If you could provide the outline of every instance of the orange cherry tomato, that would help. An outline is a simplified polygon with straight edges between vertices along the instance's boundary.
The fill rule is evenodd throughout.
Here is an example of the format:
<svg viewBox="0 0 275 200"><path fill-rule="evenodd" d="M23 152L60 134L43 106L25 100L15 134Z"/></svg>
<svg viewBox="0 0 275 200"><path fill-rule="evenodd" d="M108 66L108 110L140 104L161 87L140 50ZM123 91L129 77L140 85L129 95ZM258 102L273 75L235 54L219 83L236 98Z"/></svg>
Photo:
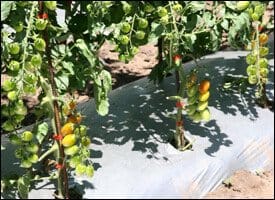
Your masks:
<svg viewBox="0 0 275 200"><path fill-rule="evenodd" d="M264 33L262 33L261 35L260 33L259 40L260 44L262 45L267 43L268 39L268 35Z"/></svg>
<svg viewBox="0 0 275 200"><path fill-rule="evenodd" d="M202 94L208 91L210 87L210 81L206 80L204 80L200 82L199 88L199 92Z"/></svg>
<svg viewBox="0 0 275 200"><path fill-rule="evenodd" d="M62 136L65 136L73 133L74 129L74 123L69 122L67 123L61 128L61 132Z"/></svg>

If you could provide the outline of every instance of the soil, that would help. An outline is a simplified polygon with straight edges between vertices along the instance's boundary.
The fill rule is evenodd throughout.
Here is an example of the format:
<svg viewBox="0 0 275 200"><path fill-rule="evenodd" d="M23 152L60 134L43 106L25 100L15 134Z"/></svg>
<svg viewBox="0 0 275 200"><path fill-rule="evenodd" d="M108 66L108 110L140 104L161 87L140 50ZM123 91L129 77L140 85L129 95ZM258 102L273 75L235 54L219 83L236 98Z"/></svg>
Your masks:
<svg viewBox="0 0 275 200"><path fill-rule="evenodd" d="M220 185L217 189L212 192L211 192L204 198L209 199L218 199L222 198L229 199L237 198L244 199L242 198L251 199L274 199L274 172L270 171L267 171L258 175L252 173L244 170L240 170L240 171L235 172L233 176L230 179L231 186L227 186L224 184Z"/></svg>

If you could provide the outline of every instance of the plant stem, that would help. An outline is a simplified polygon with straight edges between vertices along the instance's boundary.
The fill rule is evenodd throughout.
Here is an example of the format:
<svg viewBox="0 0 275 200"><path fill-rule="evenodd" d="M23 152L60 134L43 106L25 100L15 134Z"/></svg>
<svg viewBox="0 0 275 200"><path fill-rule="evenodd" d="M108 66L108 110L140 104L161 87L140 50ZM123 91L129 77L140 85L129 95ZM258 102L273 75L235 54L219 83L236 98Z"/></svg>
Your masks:
<svg viewBox="0 0 275 200"><path fill-rule="evenodd" d="M18 93L21 93L19 92L23 91L23 81L22 81L24 76L25 66L26 60L28 55L27 52L28 43L28 39L30 36L30 32L32 29L34 17L35 7L37 6L37 2L33 2L32 5L31 11L30 12L30 16L28 21L28 25L26 31L26 35L23 40L22 43L23 48L22 61L22 69L20 71L20 76L19 74L20 80L19 78L20 83L18 87L19 87Z"/></svg>
<svg viewBox="0 0 275 200"><path fill-rule="evenodd" d="M177 108L176 122L176 143L178 150L184 150L185 143L184 134L184 128L182 114L182 110L184 110L180 107ZM179 78L179 85L178 96L183 97L184 93L184 73L182 66L180 66L177 70L176 68L176 73ZM179 123L181 124L177 124L177 123L181 122Z"/></svg>
<svg viewBox="0 0 275 200"><path fill-rule="evenodd" d="M52 146L52 147L41 156L40 157L38 161L38 162L42 161L45 157L57 150L58 150L58 147L56 143Z"/></svg>
<svg viewBox="0 0 275 200"><path fill-rule="evenodd" d="M47 30L46 28L44 32L43 30L43 37L46 43L46 53L48 61L48 66L50 77L50 82L52 90L53 98L54 96L53 103L54 108L53 112L54 112L55 127L58 135L61 135L61 122L59 114L59 108L58 103L55 97L59 97L56 89L56 85L54 79L54 70L51 59L51 50L49 44L49 40ZM69 198L68 189L68 181L65 162L64 161L65 153L64 155L64 150L60 139L57 141L58 145L58 149L57 162L63 164L63 167L60 169L58 169L58 197L63 198L65 194L65 198ZM43 11L43 5L42 1L39 1L39 10L41 14Z"/></svg>

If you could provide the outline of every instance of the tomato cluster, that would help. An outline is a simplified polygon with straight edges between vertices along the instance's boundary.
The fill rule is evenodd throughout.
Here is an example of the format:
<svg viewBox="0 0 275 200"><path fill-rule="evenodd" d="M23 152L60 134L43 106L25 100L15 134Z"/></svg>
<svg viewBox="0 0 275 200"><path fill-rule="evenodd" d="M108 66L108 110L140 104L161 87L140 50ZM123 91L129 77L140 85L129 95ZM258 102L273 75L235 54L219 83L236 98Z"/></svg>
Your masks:
<svg viewBox="0 0 275 200"><path fill-rule="evenodd" d="M248 65L247 69L248 81L250 84L263 83L267 83L268 79L267 77L269 72L268 67L268 60L264 57L268 55L269 51L268 47L265 46L268 40L268 38L267 34L263 33L259 35L259 37L252 41L254 44L251 51L246 57L246 62Z"/></svg>
<svg viewBox="0 0 275 200"><path fill-rule="evenodd" d="M187 87L187 92L188 100L187 113L190 118L195 122L198 122L202 120L207 121L211 120L210 119L210 112L208 108L208 100L210 96L210 90L209 92L210 84L209 80L202 80L198 85L197 80L197 76L196 72L191 72L188 78Z"/></svg>
<svg viewBox="0 0 275 200"><path fill-rule="evenodd" d="M93 176L93 166L90 164L85 164L88 160L90 156L89 150L88 148L91 142L89 137L87 135L87 127L80 124L82 120L82 116L77 110L76 101L72 100L67 103L67 104L63 106L63 113L65 116L65 123L61 129L61 133L63 138L61 142L64 147L64 152L68 157L68 163L71 168L75 168L76 175L81 175L85 174L90 177Z"/></svg>
<svg viewBox="0 0 275 200"><path fill-rule="evenodd" d="M250 17L253 21L257 21L261 20L262 15L263 16L265 9L265 5L263 3L259 2L254 2L253 5L250 6L247 11L248 11Z"/></svg>
<svg viewBox="0 0 275 200"><path fill-rule="evenodd" d="M10 141L14 146L15 144L17 148L15 151L15 157L21 160L21 164L20 167L25 168L29 168L38 161L38 154L39 146L38 146L36 138L34 136L33 132L29 131L25 131L21 134L20 138L19 136L15 134L11 134L9 137Z"/></svg>

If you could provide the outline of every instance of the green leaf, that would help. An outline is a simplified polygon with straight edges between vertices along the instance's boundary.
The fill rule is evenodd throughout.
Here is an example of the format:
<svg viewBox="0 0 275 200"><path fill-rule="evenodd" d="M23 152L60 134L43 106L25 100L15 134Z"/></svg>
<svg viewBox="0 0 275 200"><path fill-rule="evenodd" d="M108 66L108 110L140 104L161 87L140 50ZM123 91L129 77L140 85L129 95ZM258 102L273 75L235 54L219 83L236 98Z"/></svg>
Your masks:
<svg viewBox="0 0 275 200"><path fill-rule="evenodd" d="M5 18L6 20L8 16L14 3L14 1L1 1L1 22L5 20Z"/></svg>
<svg viewBox="0 0 275 200"><path fill-rule="evenodd" d="M197 37L196 36L195 34L185 34L184 36L186 41L185 45L186 43L186 48L191 50L192 52L193 50L193 46Z"/></svg>
<svg viewBox="0 0 275 200"><path fill-rule="evenodd" d="M102 89L100 85L94 84L94 88L93 86L94 92L94 96L96 105L98 105L101 100L102 93Z"/></svg>
<svg viewBox="0 0 275 200"><path fill-rule="evenodd" d="M228 30L229 28L229 23L227 19L223 19L223 22L222 20L221 25L223 29Z"/></svg>
<svg viewBox="0 0 275 200"><path fill-rule="evenodd" d="M17 186L20 198L24 199L28 199L28 196L30 184L30 176L26 174L24 175L18 179L17 184Z"/></svg>
<svg viewBox="0 0 275 200"><path fill-rule="evenodd" d="M36 139L38 140L39 144L42 144L42 142L47 134L48 132L48 124L45 122L41 123L43 124L38 125L37 130Z"/></svg>
<svg viewBox="0 0 275 200"><path fill-rule="evenodd" d="M212 27L215 23L215 21L211 19L212 17L212 13L208 12L206 12L203 14L203 18L206 23L208 27Z"/></svg>
<svg viewBox="0 0 275 200"><path fill-rule="evenodd" d="M62 75L54 77L55 82L58 89L63 90L67 90L67 89L69 85L69 79L67 74L62 74Z"/></svg>
<svg viewBox="0 0 275 200"><path fill-rule="evenodd" d="M237 10L236 3L237 2L232 1L234 2L230 1L225 1L226 6L231 9L235 11Z"/></svg>
<svg viewBox="0 0 275 200"><path fill-rule="evenodd" d="M89 62L92 68L95 66L95 60L94 55L88 48L84 40L82 39L78 39L76 42L76 47L80 49L82 54L84 55Z"/></svg>
<svg viewBox="0 0 275 200"><path fill-rule="evenodd" d="M102 70L100 75L102 80L103 80L102 83L103 83L103 87L106 93L110 91L112 87L112 79L111 75L108 71L104 70Z"/></svg>
<svg viewBox="0 0 275 200"><path fill-rule="evenodd" d="M196 12L200 11L204 9L205 5L204 1L192 1L188 4L191 8L191 11L195 13Z"/></svg>
<svg viewBox="0 0 275 200"><path fill-rule="evenodd" d="M108 114L109 110L109 104L108 100L101 100L97 107L97 112L102 116L104 116Z"/></svg>
<svg viewBox="0 0 275 200"><path fill-rule="evenodd" d="M148 41L151 42L156 42L160 36L161 36L164 31L164 29L163 25L153 22L152 21L151 27L151 31L148 37Z"/></svg>
<svg viewBox="0 0 275 200"><path fill-rule="evenodd" d="M187 17L187 19L186 29L189 33L190 32L196 27L198 21L201 21L197 19L201 18L197 15L195 14L193 14Z"/></svg>
<svg viewBox="0 0 275 200"><path fill-rule="evenodd" d="M72 62L67 62L63 61L62 63L64 68L67 70L68 70L68 72L72 75L76 74L75 73L73 69L74 65Z"/></svg>

